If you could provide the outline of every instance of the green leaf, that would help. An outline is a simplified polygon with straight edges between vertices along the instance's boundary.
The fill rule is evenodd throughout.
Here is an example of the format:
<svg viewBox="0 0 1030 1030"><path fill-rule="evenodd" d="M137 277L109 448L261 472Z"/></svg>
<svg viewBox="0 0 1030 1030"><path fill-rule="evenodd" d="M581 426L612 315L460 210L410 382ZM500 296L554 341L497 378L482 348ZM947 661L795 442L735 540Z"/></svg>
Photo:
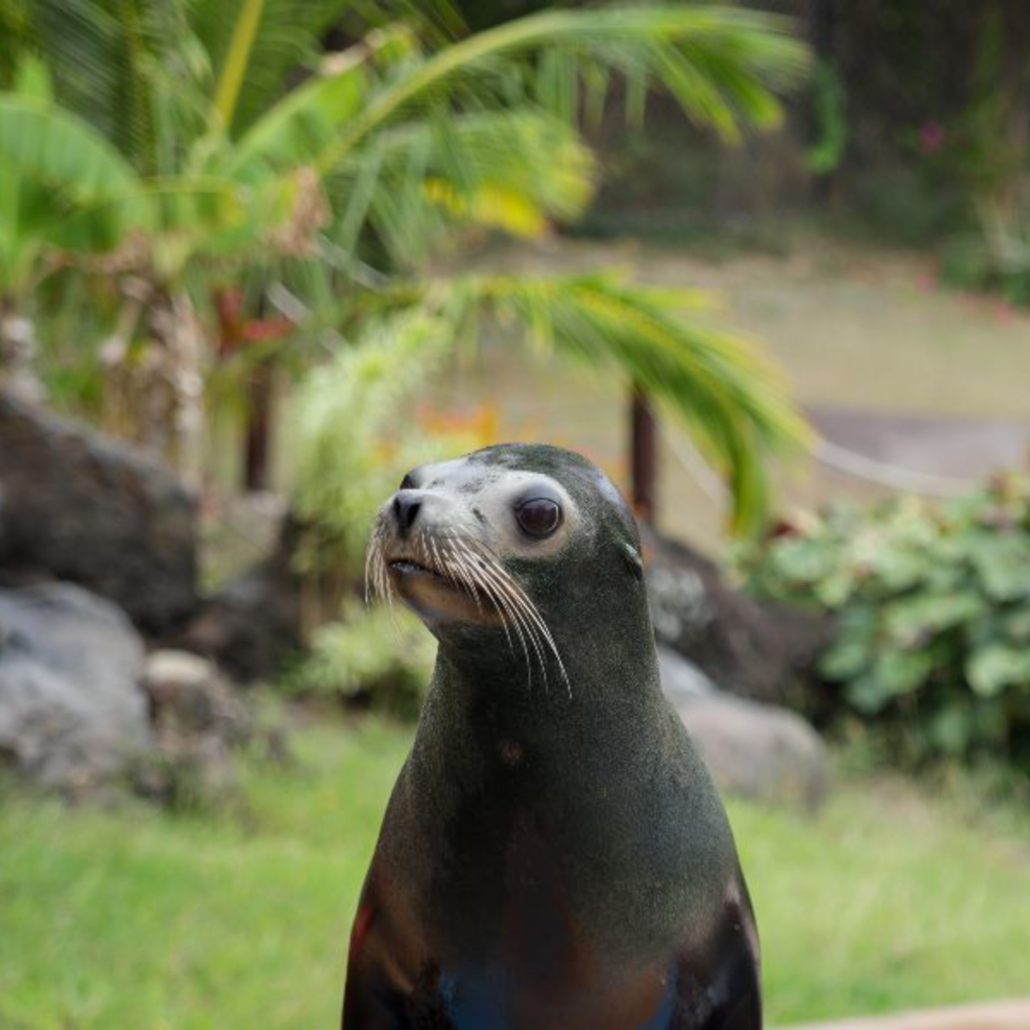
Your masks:
<svg viewBox="0 0 1030 1030"><path fill-rule="evenodd" d="M213 99L226 132L236 137L250 129L285 92L291 73L318 59L323 35L353 4L348 0L192 0L190 22L208 54L216 82Z"/></svg>
<svg viewBox="0 0 1030 1030"><path fill-rule="evenodd" d="M226 174L240 181L253 182L263 177L313 163L318 154L324 151L338 135L341 127L358 112L365 97L365 70L357 63L342 68L330 75L316 77L293 90L257 120L234 148L229 148L215 159Z"/></svg>
<svg viewBox="0 0 1030 1030"><path fill-rule="evenodd" d="M734 137L743 121L768 123L777 106L772 90L796 80L807 67L807 49L786 31L787 23L768 16L718 6L698 5L649 5L580 10L550 10L520 18L476 34L438 51L380 90L343 134L320 156L318 165L325 173L341 164L368 138L412 108L433 98L468 90L478 79L480 97L506 73L509 80L526 56L537 54L544 65L545 92L559 109L572 106L568 94L583 76L617 72L635 81L667 85L693 119Z"/></svg>
<svg viewBox="0 0 1030 1030"><path fill-rule="evenodd" d="M916 651L906 651L895 649L884 649L876 656L871 674L879 684L885 697L896 697L911 693L921 687L935 666L935 656L929 648Z"/></svg>
<svg viewBox="0 0 1030 1030"><path fill-rule="evenodd" d="M964 699L948 702L936 711L928 721L927 732L930 739L937 749L947 755L954 757L960 756L968 750L975 731L974 715L968 702Z"/></svg>
<svg viewBox="0 0 1030 1030"><path fill-rule="evenodd" d="M971 541L969 547L969 557L980 577L988 595L997 600L1010 600L1023 597L1030 597L1030 540L1007 534L977 534Z"/></svg>
<svg viewBox="0 0 1030 1030"><path fill-rule="evenodd" d="M975 651L966 663L965 672L970 685L976 693L983 697L992 697L1000 693L1007 687L1030 685L1030 650L1026 649L1016 650L998 643L985 646Z"/></svg>
<svg viewBox="0 0 1030 1030"><path fill-rule="evenodd" d="M51 76L45 63L33 54L24 54L19 60L16 73L13 92L25 98L43 103L51 103L53 99L53 85Z"/></svg>
<svg viewBox="0 0 1030 1030"><path fill-rule="evenodd" d="M84 121L48 103L9 94L0 94L0 159L24 178L45 182L75 200L88 201L120 196L137 186L139 181L133 169L101 135Z"/></svg>
<svg viewBox="0 0 1030 1030"><path fill-rule="evenodd" d="M989 609L986 601L976 593L939 594L930 593L904 597L889 604L883 611L884 625L890 637L902 647L910 646L923 638L930 638L949 628L960 625L983 615Z"/></svg>
<svg viewBox="0 0 1030 1030"><path fill-rule="evenodd" d="M843 682L855 679L868 667L870 659L870 648L868 642L857 637L841 635L836 642L826 653L819 662L819 672L830 680Z"/></svg>
<svg viewBox="0 0 1030 1030"><path fill-rule="evenodd" d="M1004 614L1001 620L1005 634L1009 639L1018 643L1030 643L1030 607Z"/></svg>

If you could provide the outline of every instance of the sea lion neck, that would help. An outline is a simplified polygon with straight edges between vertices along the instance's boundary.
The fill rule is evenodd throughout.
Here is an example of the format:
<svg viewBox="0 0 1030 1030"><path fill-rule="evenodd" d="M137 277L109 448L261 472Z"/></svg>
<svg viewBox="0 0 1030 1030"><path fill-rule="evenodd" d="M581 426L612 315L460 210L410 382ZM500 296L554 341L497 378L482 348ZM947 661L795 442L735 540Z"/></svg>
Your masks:
<svg viewBox="0 0 1030 1030"><path fill-rule="evenodd" d="M562 618L549 620L565 675L552 657L544 653L543 671L529 644L528 658L514 634L509 641L495 629L489 646L472 639L444 640L440 645L431 688L437 708L452 715L455 723L472 724L478 736L525 738L562 747L570 746L572 726L618 735L639 733L643 722L661 715L661 693L652 627L641 588L641 598L612 598L608 605L602 595L592 598L590 612L565 611Z"/></svg>

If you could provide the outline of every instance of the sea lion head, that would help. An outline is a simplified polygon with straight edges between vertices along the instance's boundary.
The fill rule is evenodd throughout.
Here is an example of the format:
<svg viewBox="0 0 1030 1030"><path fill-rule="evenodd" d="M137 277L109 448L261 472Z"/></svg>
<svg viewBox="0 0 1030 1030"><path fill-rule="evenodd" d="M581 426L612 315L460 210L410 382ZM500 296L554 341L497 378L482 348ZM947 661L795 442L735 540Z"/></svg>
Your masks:
<svg viewBox="0 0 1030 1030"><path fill-rule="evenodd" d="M420 467L409 471L377 517L369 551L368 574L372 589L388 596L396 591L443 644L482 643L483 632L507 635L527 656L527 662L562 665L557 638L583 633L613 610L646 609L638 529L628 505L604 473L580 455L557 447L537 444L505 444L485 448L455 460Z"/></svg>

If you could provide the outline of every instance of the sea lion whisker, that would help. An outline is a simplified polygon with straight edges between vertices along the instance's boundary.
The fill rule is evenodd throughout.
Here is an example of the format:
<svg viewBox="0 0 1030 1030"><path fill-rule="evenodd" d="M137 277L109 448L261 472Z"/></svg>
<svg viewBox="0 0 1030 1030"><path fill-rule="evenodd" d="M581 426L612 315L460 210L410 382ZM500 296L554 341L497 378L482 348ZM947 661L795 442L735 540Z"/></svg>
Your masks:
<svg viewBox="0 0 1030 1030"><path fill-rule="evenodd" d="M558 648L551 632L538 608L532 600L518 584L514 584L517 598L529 618L533 620L553 654L565 683L569 696L572 695L571 685Z"/></svg>
<svg viewBox="0 0 1030 1030"><path fill-rule="evenodd" d="M378 568L377 540L373 537L369 542L366 553L364 576L364 597L366 606L371 606L378 591L378 586L375 580Z"/></svg>
<svg viewBox="0 0 1030 1030"><path fill-rule="evenodd" d="M510 620L505 608L501 606L487 583L482 580L473 564L465 557L471 553L463 540L453 533L452 536L456 559L461 565L469 579L478 606L479 602L477 585L494 607L500 619L510 649L514 655L514 646L508 628Z"/></svg>
<svg viewBox="0 0 1030 1030"><path fill-rule="evenodd" d="M429 547L433 554L434 564L434 568L449 582L457 588L459 585L454 578L448 565L441 556L436 540L432 536L428 540Z"/></svg>
<svg viewBox="0 0 1030 1030"><path fill-rule="evenodd" d="M376 552L375 538L373 537L367 546L364 570L364 597L366 606L370 606L373 600L372 595L375 589L372 580L374 564L376 557Z"/></svg>
<svg viewBox="0 0 1030 1030"><path fill-rule="evenodd" d="M494 558L478 554L478 569L480 576L491 584L498 597L503 599L516 625L525 630L541 670L545 690L549 690L546 665L538 634L526 608L503 575L497 574L503 571ZM528 651L526 657L530 686L532 682L532 675Z"/></svg>
<svg viewBox="0 0 1030 1030"><path fill-rule="evenodd" d="M377 600L381 602L390 600L387 581L384 574L385 562L383 555L383 546L385 534L381 521L378 521L370 539L366 556L365 571L365 598L366 604L370 604Z"/></svg>
<svg viewBox="0 0 1030 1030"><path fill-rule="evenodd" d="M544 619L539 610L520 585L494 556L477 548L477 557L484 565L494 571L505 587L511 600L537 628L556 660L570 698L572 694L571 684L556 643Z"/></svg>
<svg viewBox="0 0 1030 1030"><path fill-rule="evenodd" d="M532 686L532 664L526 641L527 636L539 662L540 652L532 627L514 606L501 588L502 584L490 575L488 566L481 561L472 561L467 563L482 588L502 618L502 626L510 622L516 632L526 660L528 679L528 686ZM459 544L470 558L478 557L460 540Z"/></svg>
<svg viewBox="0 0 1030 1030"><path fill-rule="evenodd" d="M507 579L514 597L526 613L527 617L533 620L554 655L571 697L571 686L556 643L545 620L536 605L520 585L506 571L502 569L503 574Z"/></svg>
<svg viewBox="0 0 1030 1030"><path fill-rule="evenodd" d="M482 615L483 609L478 590L474 579L470 577L468 566L458 548L458 536L453 532L448 532L447 549L450 560L453 561L466 587L469 594L473 597L477 607L477 611Z"/></svg>
<svg viewBox="0 0 1030 1030"><path fill-rule="evenodd" d="M534 619L532 610L526 605L524 600L508 581L502 580L499 588L514 609L519 613L527 628L541 671L545 692L549 692L549 679L542 644L545 643L538 628L539 619Z"/></svg>
<svg viewBox="0 0 1030 1030"><path fill-rule="evenodd" d="M539 632L541 628L547 635L546 624L528 601L525 594L496 557L491 553L477 546L473 552L474 562L481 576L489 577L497 591L506 598L508 604L517 615L520 625L524 626L532 644L543 678L545 690L549 690L549 682ZM549 647L555 650L552 640Z"/></svg>
<svg viewBox="0 0 1030 1030"><path fill-rule="evenodd" d="M391 625L396 633L399 629L394 603L392 585L388 574L386 557L384 544L387 532L385 524L380 521L378 539L380 595L386 599Z"/></svg>
<svg viewBox="0 0 1030 1030"><path fill-rule="evenodd" d="M499 599L488 581L484 580L474 563L466 559L465 555L471 556L471 552L462 541L456 538L456 543L463 553L462 562L469 572L473 580L479 587L487 598L493 605L500 619L510 651L515 654L514 646L508 628L510 624L516 629L528 665L529 658L523 635L521 626L511 613L506 603Z"/></svg>

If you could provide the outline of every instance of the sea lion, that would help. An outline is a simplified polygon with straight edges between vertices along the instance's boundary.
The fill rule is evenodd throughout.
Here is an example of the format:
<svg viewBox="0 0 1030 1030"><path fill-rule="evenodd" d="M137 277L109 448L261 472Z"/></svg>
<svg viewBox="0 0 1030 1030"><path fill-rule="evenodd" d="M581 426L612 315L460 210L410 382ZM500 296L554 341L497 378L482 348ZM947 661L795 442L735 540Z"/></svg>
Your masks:
<svg viewBox="0 0 1030 1030"><path fill-rule="evenodd" d="M623 499L603 473L579 455L549 445L501 445L409 472L377 518L367 568L373 591L401 596L439 640L435 669L412 748L391 795L350 938L343 1030L760 1030L761 1020L757 930L729 825L703 762L661 690L636 525Z"/></svg>

